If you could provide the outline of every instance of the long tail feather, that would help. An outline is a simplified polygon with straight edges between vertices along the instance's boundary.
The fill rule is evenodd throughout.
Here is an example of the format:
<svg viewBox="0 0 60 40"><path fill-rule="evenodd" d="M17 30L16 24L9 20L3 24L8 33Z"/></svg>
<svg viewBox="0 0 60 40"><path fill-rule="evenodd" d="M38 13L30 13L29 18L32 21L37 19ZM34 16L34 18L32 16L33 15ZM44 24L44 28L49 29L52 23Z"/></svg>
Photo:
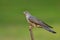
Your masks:
<svg viewBox="0 0 60 40"><path fill-rule="evenodd" d="M50 32L55 33L57 33L48 27L43 27L44 29Z"/></svg>

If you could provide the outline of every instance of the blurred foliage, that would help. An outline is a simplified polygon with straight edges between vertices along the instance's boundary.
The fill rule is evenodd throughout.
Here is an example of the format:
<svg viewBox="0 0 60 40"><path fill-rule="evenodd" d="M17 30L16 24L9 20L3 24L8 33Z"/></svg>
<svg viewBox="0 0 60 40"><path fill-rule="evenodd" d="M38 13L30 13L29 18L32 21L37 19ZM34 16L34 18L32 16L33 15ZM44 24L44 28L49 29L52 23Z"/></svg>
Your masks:
<svg viewBox="0 0 60 40"><path fill-rule="evenodd" d="M23 13L25 10L28 10L32 15L37 17L37 18L41 19L48 24L49 24L54 27L54 28L58 33L56 35L50 34L50 33L45 31L41 29L42 30L38 29L35 28L34 30L33 28L35 40L60 40L60 31L59 30L60 26L59 28L60 24L59 26L60 22L60 18L59 20L60 16L60 0L0 0L0 40L29 40L30 38L28 28L28 24L25 19L25 17Z"/></svg>
<svg viewBox="0 0 60 40"><path fill-rule="evenodd" d="M25 19L23 12L25 10L27 10L31 12L31 14L32 14L37 17L39 17L39 18L48 22L52 21L50 22L52 23L59 22L60 18L59 20L60 16L60 10L59 12L60 8L60 1L58 0L0 0L0 23L3 23L1 24L5 23L9 24L7 23L11 23L22 24L20 23L24 24L22 23L26 21L25 20L24 17Z"/></svg>

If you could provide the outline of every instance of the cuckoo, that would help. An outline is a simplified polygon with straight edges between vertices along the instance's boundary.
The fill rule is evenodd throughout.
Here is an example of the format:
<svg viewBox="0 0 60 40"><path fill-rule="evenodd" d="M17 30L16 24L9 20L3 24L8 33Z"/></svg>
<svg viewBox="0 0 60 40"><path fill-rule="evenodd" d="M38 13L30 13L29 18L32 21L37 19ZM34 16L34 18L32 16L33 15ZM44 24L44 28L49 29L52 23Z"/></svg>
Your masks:
<svg viewBox="0 0 60 40"><path fill-rule="evenodd" d="M44 22L40 19L40 20L37 18L31 15L29 11L24 11L24 15L25 15L27 20L31 27L35 27L42 28L50 32L55 33L57 33L53 30L51 29L54 28Z"/></svg>

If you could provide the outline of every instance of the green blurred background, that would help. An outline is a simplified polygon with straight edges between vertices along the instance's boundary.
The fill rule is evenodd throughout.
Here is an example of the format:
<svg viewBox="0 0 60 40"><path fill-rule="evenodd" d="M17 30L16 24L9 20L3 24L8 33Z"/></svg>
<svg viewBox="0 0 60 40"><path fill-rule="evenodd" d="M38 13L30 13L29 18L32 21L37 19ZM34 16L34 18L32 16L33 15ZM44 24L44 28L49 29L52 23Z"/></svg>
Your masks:
<svg viewBox="0 0 60 40"><path fill-rule="evenodd" d="M40 19L41 19L47 23L48 24L52 26L53 27L55 28L53 28L57 33L58 34L53 34L47 31L44 31L46 30L39 28L41 29L37 28L34 28L33 31L35 40L60 40L60 0L0 0L0 40L30 40L30 37L28 28L29 26L27 22L23 13L25 10L29 10L27 11L31 12L31 14L35 16Z"/></svg>

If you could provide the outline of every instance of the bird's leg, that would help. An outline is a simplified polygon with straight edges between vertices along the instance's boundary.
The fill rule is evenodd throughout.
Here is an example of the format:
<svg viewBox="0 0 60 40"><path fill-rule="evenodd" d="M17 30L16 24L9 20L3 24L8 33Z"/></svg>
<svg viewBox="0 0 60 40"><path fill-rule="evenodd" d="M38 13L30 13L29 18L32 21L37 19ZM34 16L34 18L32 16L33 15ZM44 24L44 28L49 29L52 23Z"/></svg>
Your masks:
<svg viewBox="0 0 60 40"><path fill-rule="evenodd" d="M29 26L29 30L33 29L32 28L32 26Z"/></svg>

